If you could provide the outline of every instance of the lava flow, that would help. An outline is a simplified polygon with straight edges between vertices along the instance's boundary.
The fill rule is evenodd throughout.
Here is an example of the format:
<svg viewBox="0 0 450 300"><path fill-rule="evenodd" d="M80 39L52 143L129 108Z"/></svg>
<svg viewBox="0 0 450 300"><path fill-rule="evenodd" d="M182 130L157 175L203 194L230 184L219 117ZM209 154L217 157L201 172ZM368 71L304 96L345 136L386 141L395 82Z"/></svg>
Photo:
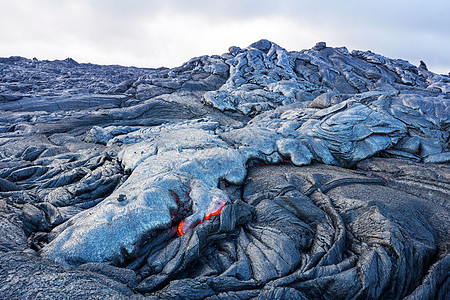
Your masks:
<svg viewBox="0 0 450 300"><path fill-rule="evenodd" d="M181 220L178 226L178 235L181 236L184 234L183 231L183 220Z"/></svg>
<svg viewBox="0 0 450 300"><path fill-rule="evenodd" d="M221 206L216 210L207 215L203 218L203 221L200 222L200 224L202 224L204 220L208 220L213 216L218 215L222 212L221 211L225 205L226 203L227 202L223 202ZM184 224L183 220L181 220L178 226L178 235L181 236L185 233L183 230L183 224Z"/></svg>

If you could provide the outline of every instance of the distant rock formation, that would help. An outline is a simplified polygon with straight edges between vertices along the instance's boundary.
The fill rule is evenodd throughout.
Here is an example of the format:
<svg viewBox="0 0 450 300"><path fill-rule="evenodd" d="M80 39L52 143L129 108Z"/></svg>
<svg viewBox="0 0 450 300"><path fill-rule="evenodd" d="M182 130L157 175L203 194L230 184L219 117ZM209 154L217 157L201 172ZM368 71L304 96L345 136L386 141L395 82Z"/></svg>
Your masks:
<svg viewBox="0 0 450 300"><path fill-rule="evenodd" d="M449 248L450 202L450 77L430 72L422 61L418 68L403 60L391 59L374 53L327 47L322 41L311 49L289 52L272 42L263 39L244 49L234 46L226 54L194 58L179 67L152 69L81 64L71 59L60 61L40 61L20 57L0 58L0 270L0 298L85 298L266 299L377 298L448 299L450 259Z"/></svg>

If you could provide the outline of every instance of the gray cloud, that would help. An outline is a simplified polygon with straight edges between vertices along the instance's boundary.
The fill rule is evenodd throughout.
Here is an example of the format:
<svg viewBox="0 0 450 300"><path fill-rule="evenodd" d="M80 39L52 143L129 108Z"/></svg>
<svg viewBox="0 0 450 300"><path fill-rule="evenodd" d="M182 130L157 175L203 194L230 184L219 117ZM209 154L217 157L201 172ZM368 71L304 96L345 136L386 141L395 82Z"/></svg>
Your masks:
<svg viewBox="0 0 450 300"><path fill-rule="evenodd" d="M168 0L164 1L148 0L23 0L19 1L3 1L0 5L0 56L19 55L49 59L72 57L77 60L99 63L113 63L144 66L175 66L192 57L207 54L220 54L232 45L245 47L252 42L261 38L268 38L290 50L299 50L313 46L315 42L323 40L332 46L346 46L351 49L371 50L390 57L406 59L417 65L419 60L426 61L430 69L441 73L450 71L450 57L448 53L450 46L450 19L446 15L450 8L450 2L446 0L424 1L408 0L348 1L319 0L315 1L280 0L276 1L246 0L211 1L207 0Z"/></svg>

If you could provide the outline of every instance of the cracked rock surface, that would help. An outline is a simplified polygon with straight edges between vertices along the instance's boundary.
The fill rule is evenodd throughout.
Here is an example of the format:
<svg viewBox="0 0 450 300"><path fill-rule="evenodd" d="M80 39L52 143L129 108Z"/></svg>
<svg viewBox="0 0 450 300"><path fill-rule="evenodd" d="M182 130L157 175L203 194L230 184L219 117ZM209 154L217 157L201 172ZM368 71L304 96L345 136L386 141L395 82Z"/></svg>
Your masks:
<svg viewBox="0 0 450 300"><path fill-rule="evenodd" d="M401 59L391 59L375 53L328 47L322 42L308 50L290 52L272 42L263 39L246 48L232 47L225 54L194 58L179 67L154 69L80 64L71 59L60 61L41 61L18 57L0 58L0 299L47 298L251 299L449 299L450 150L450 77L429 72L423 63L418 68Z"/></svg>

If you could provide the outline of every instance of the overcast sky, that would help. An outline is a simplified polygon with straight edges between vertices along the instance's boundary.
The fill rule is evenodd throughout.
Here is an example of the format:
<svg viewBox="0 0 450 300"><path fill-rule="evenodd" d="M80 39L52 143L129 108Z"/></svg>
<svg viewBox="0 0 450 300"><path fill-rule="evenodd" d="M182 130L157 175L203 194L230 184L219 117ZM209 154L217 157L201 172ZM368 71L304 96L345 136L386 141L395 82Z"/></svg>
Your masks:
<svg viewBox="0 0 450 300"><path fill-rule="evenodd" d="M244 47L262 38L268 39L289 50L300 50L310 48L318 41L324 41L331 47L345 46L349 49L370 50L389 57L405 59L416 65L423 59L432 71L446 74L450 72L450 0L322 0L225 0L76 0L0 0L0 58L15 55L41 59L62 59L70 57L79 62L130 65L144 67L177 66L193 57L208 54L222 54L232 45Z"/></svg>

